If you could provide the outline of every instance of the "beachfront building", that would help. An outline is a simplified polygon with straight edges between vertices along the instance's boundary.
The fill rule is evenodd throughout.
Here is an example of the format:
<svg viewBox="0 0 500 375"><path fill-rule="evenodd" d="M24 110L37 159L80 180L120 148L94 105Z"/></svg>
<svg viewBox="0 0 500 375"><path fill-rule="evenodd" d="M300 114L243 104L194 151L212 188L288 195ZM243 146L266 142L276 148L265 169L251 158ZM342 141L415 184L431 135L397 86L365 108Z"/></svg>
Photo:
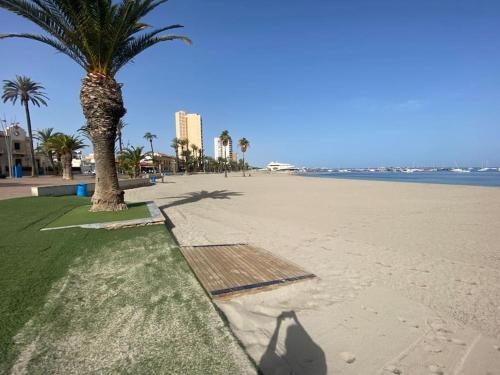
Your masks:
<svg viewBox="0 0 500 375"><path fill-rule="evenodd" d="M176 162L175 156L173 156L158 152L155 152L154 155L155 160L154 164L150 153L146 154L142 160L140 161L140 165L141 171L149 172L150 171L157 170L161 173L167 171L173 172L175 169L175 160Z"/></svg>
<svg viewBox="0 0 500 375"><path fill-rule="evenodd" d="M2 131L0 131L0 174L10 176L9 165L13 168L17 165L21 165L23 174L29 174L31 170L30 139L25 130L16 123L13 123ZM50 161L43 155L36 154L35 156L39 174L46 174L50 165Z"/></svg>
<svg viewBox="0 0 500 375"><path fill-rule="evenodd" d="M191 145L196 145L199 150L203 150L203 138L202 119L201 115L196 113L191 114L183 111L179 111L175 113L176 135L177 139L187 139L188 141L189 148L191 148ZM182 147L179 146L179 156L183 161L184 157L182 151Z"/></svg>
<svg viewBox="0 0 500 375"><path fill-rule="evenodd" d="M214 140L214 159L217 160L220 158L227 158L228 160L232 160L233 154L232 144L232 140L230 138L228 145L224 147L219 137L215 137Z"/></svg>

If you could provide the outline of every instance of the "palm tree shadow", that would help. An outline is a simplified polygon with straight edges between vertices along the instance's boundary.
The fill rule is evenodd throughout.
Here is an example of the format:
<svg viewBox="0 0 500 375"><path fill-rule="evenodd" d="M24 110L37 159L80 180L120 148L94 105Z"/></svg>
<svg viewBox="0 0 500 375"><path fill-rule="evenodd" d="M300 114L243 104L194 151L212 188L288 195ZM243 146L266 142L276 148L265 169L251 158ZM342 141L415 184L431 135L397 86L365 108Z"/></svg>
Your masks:
<svg viewBox="0 0 500 375"><path fill-rule="evenodd" d="M265 352L260 361L259 366L260 372L265 375L278 374L283 374L287 373L292 374L323 375L327 374L327 366L324 351L311 338L299 321L294 311L282 312L277 319L276 327ZM285 346L285 353L281 354L277 352L277 344L282 322L287 318L294 320L293 325L289 325L286 331Z"/></svg>
<svg viewBox="0 0 500 375"><path fill-rule="evenodd" d="M174 201L159 207L162 210L173 207L196 202L200 201L204 199L230 199L231 197L240 196L243 194L239 192L233 192L226 190L217 190L210 192L202 190L203 191L187 193L183 195L174 197L169 197L157 198L160 199L172 199L179 198Z"/></svg>

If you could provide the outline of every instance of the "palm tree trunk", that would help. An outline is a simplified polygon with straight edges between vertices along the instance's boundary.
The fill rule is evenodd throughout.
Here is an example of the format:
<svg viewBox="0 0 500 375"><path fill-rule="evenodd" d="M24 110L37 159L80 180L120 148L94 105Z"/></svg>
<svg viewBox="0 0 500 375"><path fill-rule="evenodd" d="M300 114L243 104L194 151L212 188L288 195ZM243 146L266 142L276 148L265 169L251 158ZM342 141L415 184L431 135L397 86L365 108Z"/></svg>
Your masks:
<svg viewBox="0 0 500 375"><path fill-rule="evenodd" d="M246 153L242 152L243 162L242 168L243 172L243 177L247 176L245 174L245 154Z"/></svg>
<svg viewBox="0 0 500 375"><path fill-rule="evenodd" d="M224 145L224 168L225 178L227 178L227 153Z"/></svg>
<svg viewBox="0 0 500 375"><path fill-rule="evenodd" d="M35 153L34 155L33 139L31 121L28 101L25 101L24 103L26 115L27 124L29 137L30 137L30 142L31 164L32 164L31 175L33 177L38 176L38 169L36 164Z"/></svg>
<svg viewBox="0 0 500 375"><path fill-rule="evenodd" d="M92 206L91 211L116 211L126 209L124 201L124 192L119 188L114 151L118 121L125 113L120 85L112 78L98 73L88 73L83 80L80 97L84 115L87 121L87 128L91 137L94 150L96 181L95 191L92 200Z"/></svg>
<svg viewBox="0 0 500 375"><path fill-rule="evenodd" d="M73 180L72 165L72 155L73 154L69 153L68 154L64 154L62 157L63 169L63 179L66 180Z"/></svg>
<svg viewBox="0 0 500 375"><path fill-rule="evenodd" d="M121 154L123 152L123 148L122 137L121 130L120 129L118 137L119 139L119 148Z"/></svg>
<svg viewBox="0 0 500 375"><path fill-rule="evenodd" d="M176 162L174 168L174 174L176 174L178 170L179 166L179 154L178 149L177 147L175 152L176 156Z"/></svg>
<svg viewBox="0 0 500 375"><path fill-rule="evenodd" d="M156 173L156 169L154 156L154 152L152 139L150 140L151 152L152 162L154 173Z"/></svg>

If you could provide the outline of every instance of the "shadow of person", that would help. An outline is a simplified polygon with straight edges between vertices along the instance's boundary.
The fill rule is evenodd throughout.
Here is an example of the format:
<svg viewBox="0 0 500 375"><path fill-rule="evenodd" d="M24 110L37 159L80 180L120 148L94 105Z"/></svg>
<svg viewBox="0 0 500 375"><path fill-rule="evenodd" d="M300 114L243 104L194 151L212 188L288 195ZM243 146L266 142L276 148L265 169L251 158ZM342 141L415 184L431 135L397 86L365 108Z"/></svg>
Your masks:
<svg viewBox="0 0 500 375"><path fill-rule="evenodd" d="M322 349L312 339L306 331L298 319L294 311L282 312L277 319L276 327L268 346L259 363L259 369L263 375L269 375L300 374L307 375L325 375L327 372L327 367L325 355ZM286 334L284 342L284 350L278 346L278 338L283 323L286 319L291 319L292 321L286 329Z"/></svg>

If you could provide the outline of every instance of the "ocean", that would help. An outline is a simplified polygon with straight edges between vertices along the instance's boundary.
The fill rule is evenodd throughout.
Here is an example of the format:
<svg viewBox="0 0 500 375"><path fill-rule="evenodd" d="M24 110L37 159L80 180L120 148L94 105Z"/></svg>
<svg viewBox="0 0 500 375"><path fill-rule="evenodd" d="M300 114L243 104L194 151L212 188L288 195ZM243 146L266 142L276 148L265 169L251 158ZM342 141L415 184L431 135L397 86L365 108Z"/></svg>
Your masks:
<svg viewBox="0 0 500 375"><path fill-rule="evenodd" d="M500 172L494 171L482 172L472 171L469 173L459 173L447 171L423 172L406 173L400 172L363 172L353 172L344 173L336 172L313 172L301 173L300 175L305 176L327 178L366 180L389 181L420 183L463 185L481 186L500 187Z"/></svg>

